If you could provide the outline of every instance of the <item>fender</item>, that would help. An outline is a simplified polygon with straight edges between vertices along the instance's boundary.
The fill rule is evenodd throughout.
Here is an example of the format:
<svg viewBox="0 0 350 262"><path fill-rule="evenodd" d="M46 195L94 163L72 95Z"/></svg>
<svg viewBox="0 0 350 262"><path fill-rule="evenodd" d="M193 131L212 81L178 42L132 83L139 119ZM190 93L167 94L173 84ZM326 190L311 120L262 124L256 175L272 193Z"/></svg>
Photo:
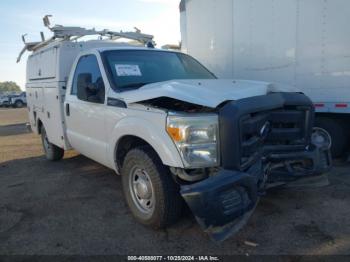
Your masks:
<svg viewBox="0 0 350 262"><path fill-rule="evenodd" d="M183 168L184 166L178 151L175 145L169 136L166 132L165 127L165 120L160 122L164 123L164 125L157 125L152 121L135 117L129 117L124 118L117 122L109 136L109 141L107 150L107 154L109 158L110 167L114 169L118 173L118 169L115 163L115 153L119 142L121 138L128 135L135 136L142 139L152 146L157 153L161 160L163 164L168 166L175 167Z"/></svg>

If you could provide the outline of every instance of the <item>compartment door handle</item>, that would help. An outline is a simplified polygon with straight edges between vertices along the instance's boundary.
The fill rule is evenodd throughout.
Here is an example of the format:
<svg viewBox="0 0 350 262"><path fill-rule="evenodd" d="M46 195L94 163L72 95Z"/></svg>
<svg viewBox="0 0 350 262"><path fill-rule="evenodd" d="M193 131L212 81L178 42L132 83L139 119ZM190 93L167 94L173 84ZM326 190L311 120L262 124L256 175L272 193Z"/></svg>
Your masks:
<svg viewBox="0 0 350 262"><path fill-rule="evenodd" d="M70 108L68 103L66 103L65 109L66 113L66 116L70 116Z"/></svg>

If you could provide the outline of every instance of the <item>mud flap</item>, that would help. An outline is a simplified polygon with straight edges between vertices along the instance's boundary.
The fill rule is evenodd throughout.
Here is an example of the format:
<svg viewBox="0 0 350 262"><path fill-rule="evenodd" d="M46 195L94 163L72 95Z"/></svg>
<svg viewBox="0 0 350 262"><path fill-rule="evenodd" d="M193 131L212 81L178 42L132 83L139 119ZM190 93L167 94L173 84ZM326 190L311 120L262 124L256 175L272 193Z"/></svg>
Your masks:
<svg viewBox="0 0 350 262"><path fill-rule="evenodd" d="M241 172L222 170L215 176L191 185L185 185L181 187L181 194L190 208L199 224L206 233L215 241L223 241L240 230L246 223L253 212L258 202L257 182L256 177Z"/></svg>

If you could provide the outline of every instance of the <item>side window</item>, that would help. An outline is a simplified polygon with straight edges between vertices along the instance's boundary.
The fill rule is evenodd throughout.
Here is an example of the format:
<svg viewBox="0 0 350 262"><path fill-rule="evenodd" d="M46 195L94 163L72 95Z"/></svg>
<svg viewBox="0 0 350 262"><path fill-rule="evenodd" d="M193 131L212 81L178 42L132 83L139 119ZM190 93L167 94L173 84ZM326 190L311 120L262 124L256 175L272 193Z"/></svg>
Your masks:
<svg viewBox="0 0 350 262"><path fill-rule="evenodd" d="M77 65L75 70L71 92L72 95L77 95L78 99L95 103L104 103L105 95L105 88L101 73L99 68L97 59L95 55L87 55L80 58ZM78 90L78 86L80 86L80 93Z"/></svg>

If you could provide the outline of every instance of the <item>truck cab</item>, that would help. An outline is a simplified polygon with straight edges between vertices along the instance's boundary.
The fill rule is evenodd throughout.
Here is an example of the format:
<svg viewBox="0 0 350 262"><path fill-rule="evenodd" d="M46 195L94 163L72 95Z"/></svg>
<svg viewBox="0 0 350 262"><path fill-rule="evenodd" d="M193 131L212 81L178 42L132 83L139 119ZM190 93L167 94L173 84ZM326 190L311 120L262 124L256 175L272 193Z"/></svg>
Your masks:
<svg viewBox="0 0 350 262"><path fill-rule="evenodd" d="M9 105L11 105L11 106L16 108L20 108L26 105L27 103L26 96L26 92L23 92L17 95L11 96L9 100Z"/></svg>
<svg viewBox="0 0 350 262"><path fill-rule="evenodd" d="M150 38L137 32L140 45L123 44L108 40L80 42L71 41L67 38L26 46L34 52L29 56L27 66L27 85L29 117L32 129L41 136L46 157L54 162L63 158L65 150L73 149L120 174L126 201L133 215L140 223L156 228L163 228L177 221L185 205L189 206L202 228L215 240L221 241L238 231L248 220L268 185L285 183L309 176L317 176L329 170L331 163L329 152L330 137L323 129L313 129L314 108L309 98L300 93L290 92L271 83L243 80L219 79L191 56L179 52L162 50L154 48ZM62 34L62 27L51 29L56 34Z"/></svg>

